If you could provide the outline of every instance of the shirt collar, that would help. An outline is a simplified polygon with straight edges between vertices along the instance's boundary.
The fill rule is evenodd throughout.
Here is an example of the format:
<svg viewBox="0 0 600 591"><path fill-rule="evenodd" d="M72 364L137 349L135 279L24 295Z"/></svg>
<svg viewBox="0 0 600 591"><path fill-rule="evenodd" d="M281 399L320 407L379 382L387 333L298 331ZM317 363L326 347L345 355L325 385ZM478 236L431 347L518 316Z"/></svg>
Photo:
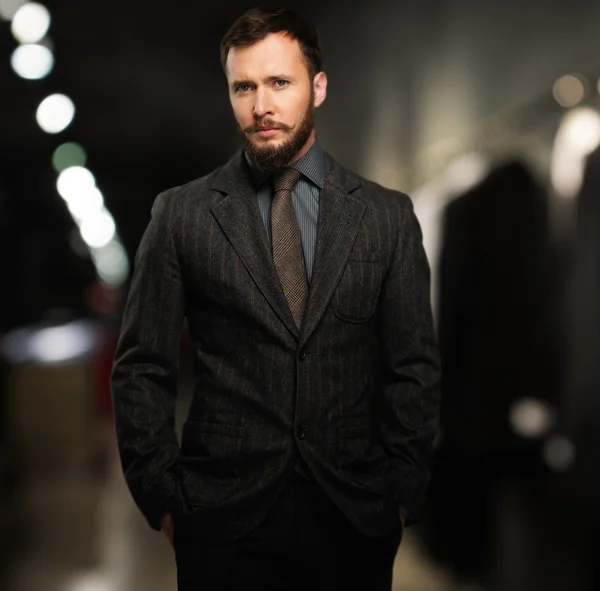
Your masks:
<svg viewBox="0 0 600 591"><path fill-rule="evenodd" d="M325 160L323 150L316 138L314 143L306 154L300 159L291 165L290 167L298 170L315 185L323 190L325 179L326 170L325 167ZM257 169L253 164L252 160L247 151L245 151L245 157L250 169L253 184L255 191L264 182L272 176L270 173L265 173Z"/></svg>

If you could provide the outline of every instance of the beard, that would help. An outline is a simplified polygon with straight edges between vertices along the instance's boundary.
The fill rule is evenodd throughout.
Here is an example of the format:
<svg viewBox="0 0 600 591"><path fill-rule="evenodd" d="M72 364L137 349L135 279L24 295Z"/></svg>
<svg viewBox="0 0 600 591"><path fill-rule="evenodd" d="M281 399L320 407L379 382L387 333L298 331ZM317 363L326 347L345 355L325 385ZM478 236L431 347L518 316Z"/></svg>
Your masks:
<svg viewBox="0 0 600 591"><path fill-rule="evenodd" d="M305 145L314 127L315 119L315 110L312 89L311 92L310 101L301 121L295 127L276 122L270 119L256 120L253 126L244 129L237 127L244 141L246 150L257 169L264 173L271 173L283 167L291 161ZM274 128L283 130L292 134L279 145L259 144L250 139L250 134L265 128Z"/></svg>

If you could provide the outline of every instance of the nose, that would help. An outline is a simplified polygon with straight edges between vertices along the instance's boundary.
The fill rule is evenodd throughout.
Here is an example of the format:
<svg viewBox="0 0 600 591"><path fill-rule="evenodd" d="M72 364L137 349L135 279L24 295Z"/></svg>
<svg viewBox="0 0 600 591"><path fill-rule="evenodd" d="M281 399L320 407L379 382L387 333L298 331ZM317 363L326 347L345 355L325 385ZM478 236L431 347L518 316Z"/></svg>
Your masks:
<svg viewBox="0 0 600 591"><path fill-rule="evenodd" d="M253 112L256 118L261 118L267 115L273 115L271 102L270 99L269 94L266 89L262 88L258 88L255 94L255 103Z"/></svg>

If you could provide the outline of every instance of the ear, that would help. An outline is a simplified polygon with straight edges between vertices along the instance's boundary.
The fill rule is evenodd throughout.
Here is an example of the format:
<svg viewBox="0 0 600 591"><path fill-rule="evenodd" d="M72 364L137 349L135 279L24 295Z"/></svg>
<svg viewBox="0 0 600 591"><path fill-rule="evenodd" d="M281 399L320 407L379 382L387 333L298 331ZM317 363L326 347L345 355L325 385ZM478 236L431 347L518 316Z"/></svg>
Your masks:
<svg viewBox="0 0 600 591"><path fill-rule="evenodd" d="M324 101L326 97L327 91L327 75L323 72L319 72L314 78L313 82L314 92L314 106L319 107Z"/></svg>

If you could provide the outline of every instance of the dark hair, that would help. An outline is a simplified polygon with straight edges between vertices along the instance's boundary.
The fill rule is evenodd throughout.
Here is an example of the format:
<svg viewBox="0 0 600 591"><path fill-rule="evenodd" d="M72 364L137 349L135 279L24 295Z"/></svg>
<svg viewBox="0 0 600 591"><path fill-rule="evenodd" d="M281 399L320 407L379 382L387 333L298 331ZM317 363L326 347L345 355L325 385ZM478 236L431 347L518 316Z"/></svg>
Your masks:
<svg viewBox="0 0 600 591"><path fill-rule="evenodd" d="M322 52L319 34L315 26L310 23L297 13L285 8L263 8L257 7L249 10L236 20L221 41L220 50L221 62L224 69L229 51L233 48L248 47L262 40L270 34L284 32L291 38L298 42L311 80L322 70Z"/></svg>

